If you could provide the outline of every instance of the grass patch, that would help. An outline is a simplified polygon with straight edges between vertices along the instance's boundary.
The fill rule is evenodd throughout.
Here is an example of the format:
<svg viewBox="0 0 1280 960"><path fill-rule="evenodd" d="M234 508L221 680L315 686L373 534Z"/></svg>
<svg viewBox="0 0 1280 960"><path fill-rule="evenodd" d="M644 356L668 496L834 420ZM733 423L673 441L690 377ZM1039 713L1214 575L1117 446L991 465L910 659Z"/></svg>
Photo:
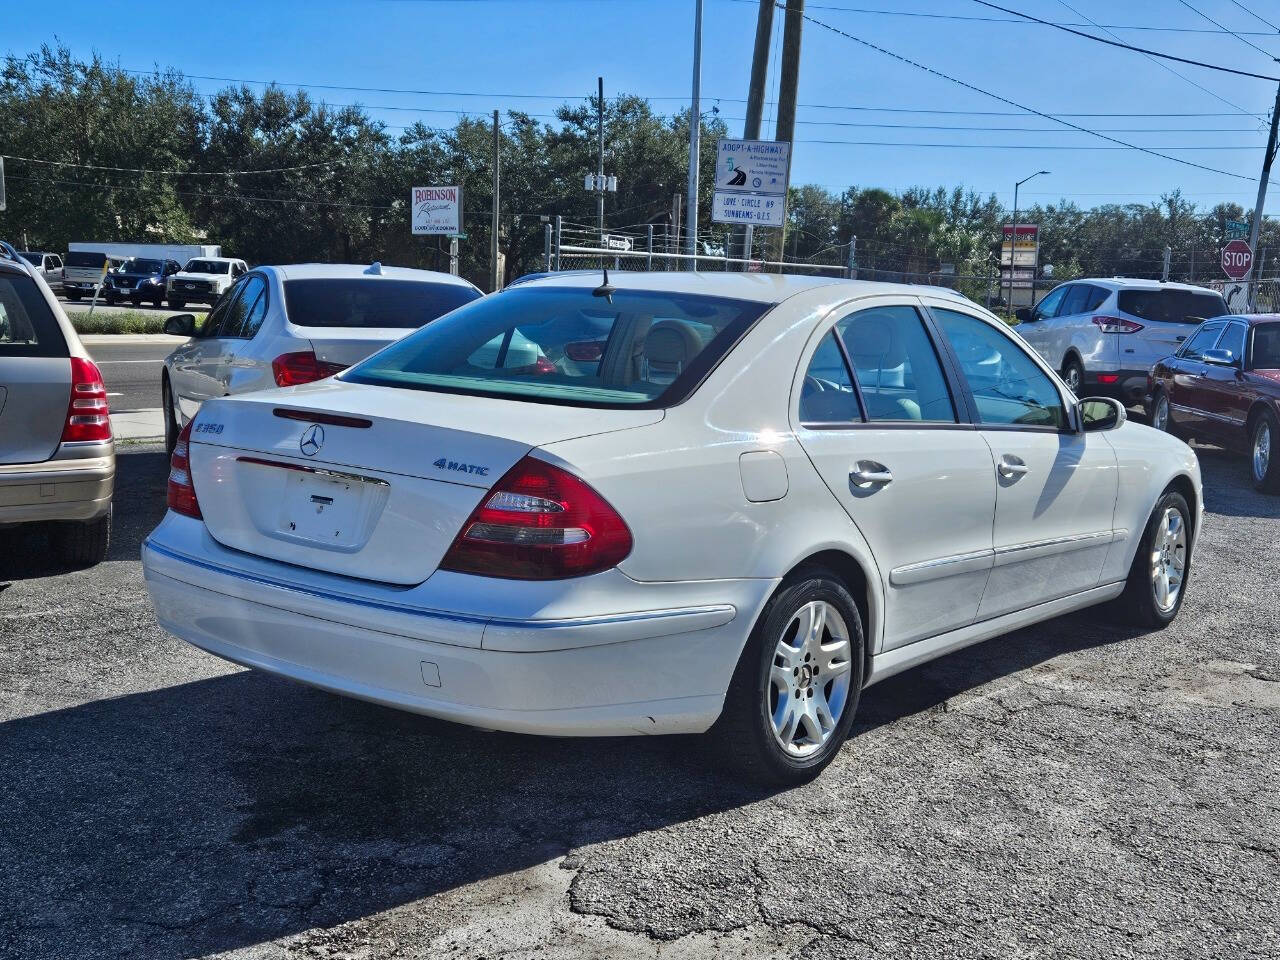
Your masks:
<svg viewBox="0 0 1280 960"><path fill-rule="evenodd" d="M106 313L89 315L87 311L67 311L67 315L78 334L162 334L166 315L140 311L126 311L119 313ZM204 314L197 314L197 325L203 321Z"/></svg>

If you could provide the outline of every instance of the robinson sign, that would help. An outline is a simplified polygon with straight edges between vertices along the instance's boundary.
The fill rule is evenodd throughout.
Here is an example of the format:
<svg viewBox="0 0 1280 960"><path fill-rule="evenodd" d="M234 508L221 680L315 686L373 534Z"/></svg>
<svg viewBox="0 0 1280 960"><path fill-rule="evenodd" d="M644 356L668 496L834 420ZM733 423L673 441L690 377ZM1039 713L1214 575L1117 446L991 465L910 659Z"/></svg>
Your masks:
<svg viewBox="0 0 1280 960"><path fill-rule="evenodd" d="M411 230L413 235L457 235L461 233L461 206L462 186L428 186L411 188Z"/></svg>

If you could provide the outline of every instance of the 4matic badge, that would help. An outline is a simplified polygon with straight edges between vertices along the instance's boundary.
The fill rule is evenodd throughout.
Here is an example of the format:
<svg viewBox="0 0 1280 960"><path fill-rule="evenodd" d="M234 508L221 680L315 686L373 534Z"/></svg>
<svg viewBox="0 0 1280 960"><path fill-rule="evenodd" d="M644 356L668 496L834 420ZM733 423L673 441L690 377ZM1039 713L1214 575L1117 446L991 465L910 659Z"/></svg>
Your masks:
<svg viewBox="0 0 1280 960"><path fill-rule="evenodd" d="M437 469L460 472L466 473L479 476L487 476L489 471L488 467L448 460L447 458L441 458L434 461L433 464Z"/></svg>

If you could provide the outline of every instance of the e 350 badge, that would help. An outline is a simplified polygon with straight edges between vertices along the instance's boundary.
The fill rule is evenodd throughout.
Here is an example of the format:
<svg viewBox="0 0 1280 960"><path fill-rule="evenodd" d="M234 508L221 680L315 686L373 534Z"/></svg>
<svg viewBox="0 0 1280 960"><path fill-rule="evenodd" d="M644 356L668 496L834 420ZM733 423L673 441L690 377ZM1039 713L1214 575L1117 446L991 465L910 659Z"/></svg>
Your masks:
<svg viewBox="0 0 1280 960"><path fill-rule="evenodd" d="M488 467L448 460L447 458L440 458L433 462L433 466L441 470L461 472L479 476L487 476L489 469Z"/></svg>

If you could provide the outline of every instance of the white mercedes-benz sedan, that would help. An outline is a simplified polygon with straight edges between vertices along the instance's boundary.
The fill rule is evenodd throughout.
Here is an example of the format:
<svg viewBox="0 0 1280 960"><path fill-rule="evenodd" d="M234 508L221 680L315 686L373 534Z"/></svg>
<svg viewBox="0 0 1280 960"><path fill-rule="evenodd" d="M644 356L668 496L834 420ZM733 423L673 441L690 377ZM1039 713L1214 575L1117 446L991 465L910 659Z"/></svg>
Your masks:
<svg viewBox="0 0 1280 960"><path fill-rule="evenodd" d="M815 776L847 737L863 687L934 657L1033 623L1108 600L1148 629L1168 625L1181 605L1203 510L1197 459L1182 441L1130 421L1116 400L1077 400L1046 364L997 318L948 290L790 276L660 273L550 276L465 305L336 376L302 386L207 400L173 451L166 517L143 545L144 570L160 623L173 634L224 658L332 691L481 727L561 736L711 732L740 770L777 783Z"/></svg>

